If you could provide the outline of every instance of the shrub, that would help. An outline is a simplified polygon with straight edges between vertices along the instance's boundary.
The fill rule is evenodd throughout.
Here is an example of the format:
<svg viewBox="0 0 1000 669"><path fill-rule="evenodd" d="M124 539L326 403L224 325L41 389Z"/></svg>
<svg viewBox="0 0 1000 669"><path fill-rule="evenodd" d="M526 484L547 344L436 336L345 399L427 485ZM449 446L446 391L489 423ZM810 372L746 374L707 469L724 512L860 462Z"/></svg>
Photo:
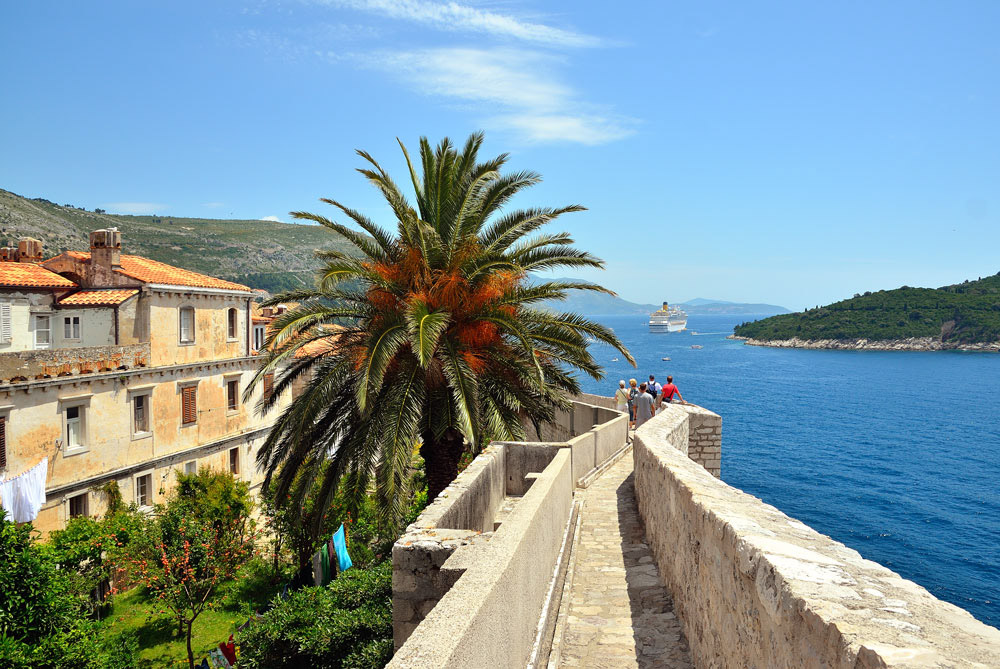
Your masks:
<svg viewBox="0 0 1000 669"><path fill-rule="evenodd" d="M318 669L370 669L384 666L392 656L391 563L387 560L369 569L350 569L323 588L307 587L293 593L239 634L241 649L240 667L255 669L289 669L306 666Z"/></svg>

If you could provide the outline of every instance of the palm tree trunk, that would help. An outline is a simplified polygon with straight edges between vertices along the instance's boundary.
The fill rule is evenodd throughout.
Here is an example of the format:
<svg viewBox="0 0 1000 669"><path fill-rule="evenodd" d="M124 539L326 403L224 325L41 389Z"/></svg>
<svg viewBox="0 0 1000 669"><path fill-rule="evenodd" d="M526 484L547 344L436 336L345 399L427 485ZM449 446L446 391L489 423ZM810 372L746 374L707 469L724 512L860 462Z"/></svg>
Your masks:
<svg viewBox="0 0 1000 669"><path fill-rule="evenodd" d="M448 428L440 438L435 440L429 432L424 434L420 452L424 460L428 489L428 503L434 500L440 492L452 482L458 474L458 465L464 451L464 438L460 431L454 428Z"/></svg>

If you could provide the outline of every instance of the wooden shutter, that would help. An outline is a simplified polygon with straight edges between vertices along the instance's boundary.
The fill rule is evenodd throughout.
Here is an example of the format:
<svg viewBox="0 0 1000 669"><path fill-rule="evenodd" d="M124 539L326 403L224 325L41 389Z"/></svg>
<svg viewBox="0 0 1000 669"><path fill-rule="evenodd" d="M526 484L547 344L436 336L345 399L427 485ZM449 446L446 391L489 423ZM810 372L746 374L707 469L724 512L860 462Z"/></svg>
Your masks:
<svg viewBox="0 0 1000 669"><path fill-rule="evenodd" d="M7 467L6 440L6 417L0 417L0 469L3 469Z"/></svg>
<svg viewBox="0 0 1000 669"><path fill-rule="evenodd" d="M273 385L274 377L273 373L266 373L263 378L263 395L265 399L270 398L273 390Z"/></svg>
<svg viewBox="0 0 1000 669"><path fill-rule="evenodd" d="M187 386L182 388L182 424L191 424L197 421L197 386Z"/></svg>

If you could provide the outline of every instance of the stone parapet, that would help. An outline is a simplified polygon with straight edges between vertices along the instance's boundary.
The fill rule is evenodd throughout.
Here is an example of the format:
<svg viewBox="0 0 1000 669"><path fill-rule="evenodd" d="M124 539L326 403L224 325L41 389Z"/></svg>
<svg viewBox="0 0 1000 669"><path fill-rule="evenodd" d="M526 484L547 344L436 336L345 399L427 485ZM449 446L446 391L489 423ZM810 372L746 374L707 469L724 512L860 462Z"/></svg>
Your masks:
<svg viewBox="0 0 1000 669"><path fill-rule="evenodd" d="M1000 657L1000 630L985 625L960 608L936 599L925 589L753 497L720 481L690 458L688 440L710 426L691 428L702 419L688 409L672 404L637 431L633 443L636 493L648 540L683 625L695 666L741 669L747 667L827 668L926 667L994 667ZM700 456L707 463L713 462L710 449Z"/></svg>
<svg viewBox="0 0 1000 669"><path fill-rule="evenodd" d="M21 382L146 367L150 359L150 347L148 343L127 345L94 346L13 352L0 354L0 384Z"/></svg>

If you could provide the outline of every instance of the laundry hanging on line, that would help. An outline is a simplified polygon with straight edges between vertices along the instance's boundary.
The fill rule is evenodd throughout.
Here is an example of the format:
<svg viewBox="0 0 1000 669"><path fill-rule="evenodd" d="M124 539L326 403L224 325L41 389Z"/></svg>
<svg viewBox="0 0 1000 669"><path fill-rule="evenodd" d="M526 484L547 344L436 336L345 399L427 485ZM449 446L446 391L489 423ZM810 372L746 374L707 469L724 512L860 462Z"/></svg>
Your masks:
<svg viewBox="0 0 1000 669"><path fill-rule="evenodd" d="M32 468L14 477L0 481L0 504L7 513L7 518L17 523L22 523L34 521L42 506L46 502L45 489L48 467L48 460L46 456Z"/></svg>

